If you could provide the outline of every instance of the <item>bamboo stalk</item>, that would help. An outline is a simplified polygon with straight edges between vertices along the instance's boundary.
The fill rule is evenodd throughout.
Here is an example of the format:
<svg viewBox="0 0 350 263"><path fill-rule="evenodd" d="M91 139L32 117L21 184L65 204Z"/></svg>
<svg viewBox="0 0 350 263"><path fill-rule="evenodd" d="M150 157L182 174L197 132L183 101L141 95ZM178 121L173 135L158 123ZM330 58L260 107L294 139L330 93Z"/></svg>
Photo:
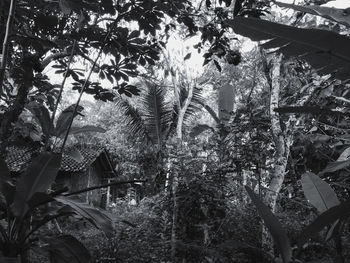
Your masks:
<svg viewBox="0 0 350 263"><path fill-rule="evenodd" d="M114 23L110 28L105 37L98 53L96 58L95 59L91 68L88 75L85 80L79 95L78 99L76 103L70 120L69 125L64 138L61 149L61 152L62 154L67 140L68 138L69 132L71 128L74 118L74 116L76 113L83 94L86 88L93 71L97 63L98 59L99 59L106 44L106 42L108 38L114 29L116 24L116 22L114 22Z"/></svg>
<svg viewBox="0 0 350 263"><path fill-rule="evenodd" d="M72 62L75 50L77 44L77 40L74 40L73 47L72 45L72 50L70 55L69 60L66 71L64 77L63 81L62 81L59 93L57 99L52 115L51 119L52 125L54 122L55 116L57 111L58 105L61 99L64 87L67 77L70 67L70 66Z"/></svg>
<svg viewBox="0 0 350 263"><path fill-rule="evenodd" d="M10 39L11 30L15 14L16 0L11 0L9 9L9 13L7 21L6 30L4 39L3 44L1 61L0 66L0 99L2 95L2 90L4 79L7 62Z"/></svg>

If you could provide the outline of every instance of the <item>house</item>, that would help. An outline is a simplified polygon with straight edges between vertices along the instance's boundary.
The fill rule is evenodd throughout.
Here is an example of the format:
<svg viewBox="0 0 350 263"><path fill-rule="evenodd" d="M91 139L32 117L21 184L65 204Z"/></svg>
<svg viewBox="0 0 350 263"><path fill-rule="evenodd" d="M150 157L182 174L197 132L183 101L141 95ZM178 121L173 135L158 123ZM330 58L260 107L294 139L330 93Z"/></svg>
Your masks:
<svg viewBox="0 0 350 263"><path fill-rule="evenodd" d="M62 157L61 166L54 185L53 188L59 189L65 186L67 186L71 192L93 186L105 184L109 182L116 177L112 163L107 151L103 147L95 145L75 145L66 149ZM11 172L14 176L18 175L25 170L28 165L37 152L31 148L27 147L12 147L14 146L8 148L8 152L6 161ZM110 192L110 188L104 188L83 193L79 195L80 199L94 206L99 207L106 208L111 197ZM74 158L72 152L80 152L80 158Z"/></svg>

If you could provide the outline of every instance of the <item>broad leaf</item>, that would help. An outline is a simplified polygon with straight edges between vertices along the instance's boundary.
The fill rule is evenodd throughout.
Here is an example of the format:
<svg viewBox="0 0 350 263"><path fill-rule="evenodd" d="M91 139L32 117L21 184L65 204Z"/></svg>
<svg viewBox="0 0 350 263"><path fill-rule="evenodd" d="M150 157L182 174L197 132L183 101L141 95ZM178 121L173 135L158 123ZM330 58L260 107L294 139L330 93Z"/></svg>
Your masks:
<svg viewBox="0 0 350 263"><path fill-rule="evenodd" d="M45 247L49 250L50 256L50 263L83 263L90 262L91 256L89 252L85 246L79 241L74 237L70 235L64 235L47 239L46 240L49 246Z"/></svg>
<svg viewBox="0 0 350 263"><path fill-rule="evenodd" d="M65 109L60 115L58 118L56 125L55 133L54 135L58 137L60 137L64 136L68 128L71 121L75 105L73 104ZM80 115L84 108L83 107L79 105L77 109L77 112L75 112L73 118L74 118L78 115Z"/></svg>
<svg viewBox="0 0 350 263"><path fill-rule="evenodd" d="M44 152L34 159L31 164L26 171L19 179L16 186L16 191L12 207L13 214L17 217L23 217L28 209L29 207L27 203L32 198L35 193L42 192L46 192L52 184L56 177L60 167L61 158L61 154L46 152Z"/></svg>
<svg viewBox="0 0 350 263"><path fill-rule="evenodd" d="M193 86L193 91L192 98L184 116L184 125L188 125L188 124L192 125L193 116L202 109L202 105L204 104L204 99L202 95L202 90L198 88L195 86L194 88ZM180 98L181 104L182 106L185 102L188 96L188 92L187 88L181 87L180 94ZM176 108L176 117L171 119L170 121L174 122L172 123L177 123L177 116L178 112L177 111L178 109Z"/></svg>
<svg viewBox="0 0 350 263"><path fill-rule="evenodd" d="M191 131L190 134L191 137L195 137L208 130L214 131L214 128L206 124L199 124L195 126L194 126Z"/></svg>
<svg viewBox="0 0 350 263"><path fill-rule="evenodd" d="M77 134L91 132L105 133L107 131L101 127L90 125L86 125L88 126L78 127L71 127L69 134Z"/></svg>
<svg viewBox="0 0 350 263"><path fill-rule="evenodd" d="M333 223L332 223L331 227L328 229L325 240L326 242L328 241L335 236L335 232L336 234L339 230L340 225L340 221L338 220L337 220Z"/></svg>
<svg viewBox="0 0 350 263"><path fill-rule="evenodd" d="M302 113L309 114L307 113L313 114L318 116L322 115L339 116L350 116L350 114L346 112L332 110L330 109L322 108L318 106L285 106L287 107L282 107L276 108L273 110L279 113L297 113L304 114Z"/></svg>
<svg viewBox="0 0 350 263"><path fill-rule="evenodd" d="M345 168L349 166L350 164L350 158L349 160L341 161L330 162L327 166L320 174L328 173L337 171Z"/></svg>
<svg viewBox="0 0 350 263"><path fill-rule="evenodd" d="M58 3L59 1L59 5L61 10L64 14L68 15L70 14L72 10L69 4L69 1L65 0L59 0Z"/></svg>
<svg viewBox="0 0 350 263"><path fill-rule="evenodd" d="M331 20L344 25L350 27L350 16L349 14L345 14L344 10L340 9L321 6L316 5L302 6L284 3L279 2L275 2L278 6L288 8L294 9L294 10L311 14L323 17L327 19Z"/></svg>
<svg viewBox="0 0 350 263"><path fill-rule="evenodd" d="M12 182L9 169L8 169L7 165L3 159L1 157L0 159L0 192L4 197L6 201L7 205L9 205L12 203L14 196L15 191L15 187Z"/></svg>
<svg viewBox="0 0 350 263"><path fill-rule="evenodd" d="M38 121L39 122L43 132L46 137L48 137L53 129L53 124L52 124L49 112L46 107L40 104L35 102L32 102L27 105L27 109L31 112Z"/></svg>
<svg viewBox="0 0 350 263"><path fill-rule="evenodd" d="M234 88L231 84L227 84L219 88L219 118L221 122L227 123L229 120L231 116L231 112L233 111L234 99Z"/></svg>
<svg viewBox="0 0 350 263"><path fill-rule="evenodd" d="M75 198L71 197L56 197L55 200L69 206L73 209L80 215L86 219L99 229L101 229L107 235L112 235L114 230L113 225L111 220L106 214L99 210L88 205L88 204L80 202L80 201Z"/></svg>
<svg viewBox="0 0 350 263"><path fill-rule="evenodd" d="M191 58L191 53L190 53L186 54L186 56L184 58L184 60L187 60Z"/></svg>
<svg viewBox="0 0 350 263"><path fill-rule="evenodd" d="M350 147L349 147L344 150L335 162L333 162L329 163L325 169L319 174L322 174L332 172L346 168L350 165L350 157L349 159L350 153Z"/></svg>
<svg viewBox="0 0 350 263"><path fill-rule="evenodd" d="M339 205L340 203L333 189L324 181L316 175L310 172L307 172L302 175L301 181L304 194L311 204L316 207L319 212L324 212L330 208L334 206Z"/></svg>
<svg viewBox="0 0 350 263"><path fill-rule="evenodd" d="M250 38L255 41L259 41L270 40L261 45L267 49L278 48L278 52L282 53L287 57L298 57L305 60L322 74L328 74L336 71L336 77L343 80L348 79L350 75L350 48L350 38L331 31L316 29L306 29L293 27L259 19L251 18L236 17L235 19L226 21L227 25L232 27L235 32L242 35Z"/></svg>
<svg viewBox="0 0 350 263"><path fill-rule="evenodd" d="M348 200L338 205L333 207L329 209L317 217L314 222L313 222L303 230L300 237L299 236L298 245L301 247L307 240L320 231L325 227L331 224L336 221L336 220L345 218L349 216L350 216L350 200Z"/></svg>
<svg viewBox="0 0 350 263"><path fill-rule="evenodd" d="M84 160L84 156L81 153L77 148L73 148L66 154L70 157L77 162L80 163Z"/></svg>
<svg viewBox="0 0 350 263"><path fill-rule="evenodd" d="M282 256L283 262L287 263L291 261L292 256L292 252L289 240L285 231L278 220L270 210L258 197L249 187L245 186L245 188L256 207L261 217L264 221L265 225L270 232L276 244L276 245Z"/></svg>
<svg viewBox="0 0 350 263"><path fill-rule="evenodd" d="M350 159L349 156L350 158L350 147L349 147L345 149L341 154L336 161L338 162L341 161L345 161Z"/></svg>
<svg viewBox="0 0 350 263"><path fill-rule="evenodd" d="M211 116L215 121L218 125L220 123L220 119L216 113L214 109L212 109L209 105L203 104L201 104L204 108Z"/></svg>

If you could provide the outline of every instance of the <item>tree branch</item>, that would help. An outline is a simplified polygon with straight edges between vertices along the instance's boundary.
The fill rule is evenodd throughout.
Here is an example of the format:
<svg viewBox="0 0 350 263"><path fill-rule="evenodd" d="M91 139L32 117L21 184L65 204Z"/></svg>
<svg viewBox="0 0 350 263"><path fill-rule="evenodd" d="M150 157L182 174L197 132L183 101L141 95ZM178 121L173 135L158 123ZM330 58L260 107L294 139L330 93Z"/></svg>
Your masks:
<svg viewBox="0 0 350 263"><path fill-rule="evenodd" d="M42 60L41 65L41 71L43 71L52 61L62 58L70 56L70 52L69 54L67 51L63 51L65 52L54 53L48 56L44 59Z"/></svg>
<svg viewBox="0 0 350 263"><path fill-rule="evenodd" d="M66 49L65 51L52 54L43 59L40 66L41 71L42 71L52 62L58 59L63 58L70 56L72 52L68 52ZM74 55L78 55L92 63L95 61L88 56L81 52L79 53L76 49L73 54ZM96 67L100 68L100 67L97 63Z"/></svg>
<svg viewBox="0 0 350 263"><path fill-rule="evenodd" d="M57 99L52 115L51 119L52 125L54 124L55 116L56 113L58 108L58 105L60 102L64 87L68 74L69 69L72 62L75 51L76 45L77 45L77 41L75 39L73 45L69 60L66 71L64 77L63 81L62 81L59 93ZM46 144L47 144L49 140L47 138Z"/></svg>

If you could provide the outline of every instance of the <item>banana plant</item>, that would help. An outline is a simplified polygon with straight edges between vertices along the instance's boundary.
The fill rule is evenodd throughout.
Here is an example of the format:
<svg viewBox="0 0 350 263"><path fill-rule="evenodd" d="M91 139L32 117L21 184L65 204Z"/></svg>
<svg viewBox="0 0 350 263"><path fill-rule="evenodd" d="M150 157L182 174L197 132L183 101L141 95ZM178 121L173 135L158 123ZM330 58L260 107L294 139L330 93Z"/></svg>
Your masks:
<svg viewBox="0 0 350 263"><path fill-rule="evenodd" d="M40 125L45 139L43 140L46 142L53 136L62 139L65 135L69 127L70 121L73 114L73 118L77 117L78 115L82 115L83 107L79 105L75 113L74 110L75 105L71 105L65 109L60 114L57 119L56 126L52 121L48 109L43 105L36 102L30 102L26 108L32 113L34 117ZM71 127L69 131L71 135L88 132L98 132L103 133L107 131L101 127L90 125L80 127L76 126Z"/></svg>
<svg viewBox="0 0 350 263"><path fill-rule="evenodd" d="M51 221L62 217L75 216L79 216L89 221L92 225L101 230L107 235L113 235L113 227L111 219L101 211L91 207L75 198L70 194L64 193L69 190L67 188L49 192L50 187L54 181L59 169L62 156L60 153L44 152L37 156L32 162L26 170L16 181L10 176L10 172L4 160L0 160L0 262L6 262L6 259L24 258L27 251L34 247L38 246L38 241L45 244L41 248L47 251L50 256L51 262L70 262L72 263L89 262L90 256L88 251L75 237L68 235L61 235L54 238L39 237L36 232ZM47 203L50 203L50 209L48 209Z"/></svg>
<svg viewBox="0 0 350 263"><path fill-rule="evenodd" d="M236 33L249 38L254 41L265 41L261 46L266 49L277 49L277 52L282 53L288 58L295 57L306 61L321 74L327 74L334 73L335 77L341 80L348 80L350 67L350 52L347 47L350 45L350 38L346 36L327 30L308 28L298 28L293 26L289 26L261 19L252 18L236 17L237 18L225 20L225 25L232 28ZM339 23L349 27L350 21L347 10L343 10L314 6L307 6L307 7L277 2L277 5L286 8L290 8L322 17Z"/></svg>
<svg viewBox="0 0 350 263"><path fill-rule="evenodd" d="M301 179L303 192L308 201L321 213L313 222L304 229L298 239L298 246L301 247L313 236L328 226L330 227L327 232L326 241L333 237L334 233L340 229L342 225L350 216L350 200L340 202L332 188L318 176L308 171L307 173L303 174ZM257 209L266 226L270 232L282 257L284 263L292 262L292 252L289 239L288 238L285 231L275 215L270 210L258 197L253 190L246 186L245 188Z"/></svg>
<svg viewBox="0 0 350 263"><path fill-rule="evenodd" d="M321 214L308 226L304 229L298 241L299 246L301 246L314 235L326 227L329 226L326 236L326 241L331 240L341 228L345 219L350 216L350 200L341 203L336 194L329 184L328 184L317 175L311 172L307 172L302 175L301 181L304 194L308 200Z"/></svg>

